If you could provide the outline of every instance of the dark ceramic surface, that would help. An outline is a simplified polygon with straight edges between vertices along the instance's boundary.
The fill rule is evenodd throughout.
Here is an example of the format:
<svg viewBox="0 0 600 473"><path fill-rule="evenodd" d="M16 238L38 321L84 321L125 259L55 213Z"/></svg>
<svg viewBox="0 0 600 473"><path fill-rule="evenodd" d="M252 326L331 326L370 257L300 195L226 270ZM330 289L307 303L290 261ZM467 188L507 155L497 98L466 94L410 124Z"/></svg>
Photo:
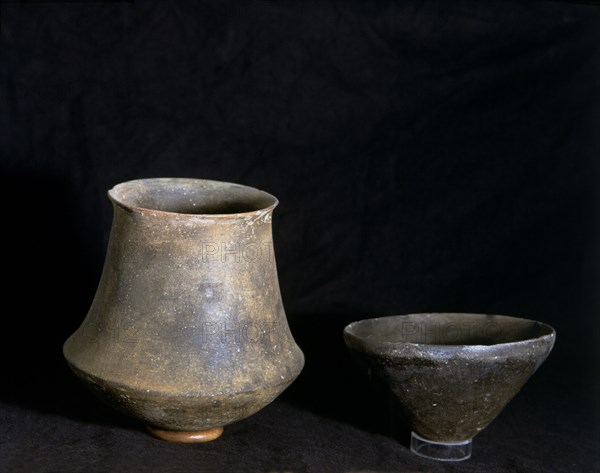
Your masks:
<svg viewBox="0 0 600 473"><path fill-rule="evenodd" d="M438 442L457 442L471 439L494 419L544 361L552 349L555 339L555 333L551 326L535 321L507 316L457 313L453 314L417 314L369 319L352 323L345 328L344 337L346 344L360 365L370 374L381 378L387 382L410 418L413 430L424 438Z"/></svg>
<svg viewBox="0 0 600 473"><path fill-rule="evenodd" d="M251 415L271 402L299 375L304 363L303 355L291 336L281 300L272 243L271 216L278 199L259 190L235 184L193 179L146 179L119 184L109 192L114 208L114 217L103 274L92 306L82 325L64 344L64 355L75 373L105 402L159 429L186 431L204 430L229 424Z"/></svg>

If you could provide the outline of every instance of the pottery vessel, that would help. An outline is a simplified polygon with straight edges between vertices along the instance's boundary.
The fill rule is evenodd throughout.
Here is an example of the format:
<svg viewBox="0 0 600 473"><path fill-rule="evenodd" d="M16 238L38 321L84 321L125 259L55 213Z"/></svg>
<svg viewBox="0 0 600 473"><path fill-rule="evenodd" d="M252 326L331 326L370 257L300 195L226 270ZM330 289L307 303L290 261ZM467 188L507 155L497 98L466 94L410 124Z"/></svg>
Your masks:
<svg viewBox="0 0 600 473"><path fill-rule="evenodd" d="M211 440L219 436L224 426L250 416L271 402L295 380L304 365L304 357L290 333L281 299L273 250L271 217L278 200L268 193L237 184L205 180L160 178L130 181L117 185L108 193L114 208L114 216L104 268L94 301L82 325L64 344L64 356L77 376L108 404L145 422L153 434L166 440L189 442Z"/></svg>
<svg viewBox="0 0 600 473"><path fill-rule="evenodd" d="M352 323L344 329L345 343L365 370L385 381L399 400L410 419L413 431L411 442L412 451L420 455L441 460L464 460L470 456L472 439L494 419L544 361L554 345L556 331L548 325L536 321L500 315L433 313L367 319Z"/></svg>

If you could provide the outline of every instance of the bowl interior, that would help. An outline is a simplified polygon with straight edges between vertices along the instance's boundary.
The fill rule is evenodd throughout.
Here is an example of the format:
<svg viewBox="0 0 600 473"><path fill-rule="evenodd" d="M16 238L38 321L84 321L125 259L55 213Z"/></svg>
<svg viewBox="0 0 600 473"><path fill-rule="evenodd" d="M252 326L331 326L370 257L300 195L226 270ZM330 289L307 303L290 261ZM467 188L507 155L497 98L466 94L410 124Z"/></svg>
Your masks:
<svg viewBox="0 0 600 473"><path fill-rule="evenodd" d="M533 320L497 315L453 313L430 313L428 314L416 314L368 319L352 323L346 327L346 333L361 340L364 344L397 343L443 345L491 345L518 342L529 340L552 334L553 330L550 326Z"/></svg>

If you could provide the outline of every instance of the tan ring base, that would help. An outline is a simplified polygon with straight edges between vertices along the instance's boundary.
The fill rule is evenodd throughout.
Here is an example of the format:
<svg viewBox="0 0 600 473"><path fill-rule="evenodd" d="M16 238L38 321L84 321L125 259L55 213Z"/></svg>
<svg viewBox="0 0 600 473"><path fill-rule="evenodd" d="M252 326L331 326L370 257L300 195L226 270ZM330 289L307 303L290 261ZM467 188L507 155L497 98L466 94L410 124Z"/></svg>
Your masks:
<svg viewBox="0 0 600 473"><path fill-rule="evenodd" d="M212 441L220 437L223 432L223 427L215 427L210 429L197 431L175 431L156 428L148 426L147 429L153 436L159 439L170 442L187 443L196 443Z"/></svg>

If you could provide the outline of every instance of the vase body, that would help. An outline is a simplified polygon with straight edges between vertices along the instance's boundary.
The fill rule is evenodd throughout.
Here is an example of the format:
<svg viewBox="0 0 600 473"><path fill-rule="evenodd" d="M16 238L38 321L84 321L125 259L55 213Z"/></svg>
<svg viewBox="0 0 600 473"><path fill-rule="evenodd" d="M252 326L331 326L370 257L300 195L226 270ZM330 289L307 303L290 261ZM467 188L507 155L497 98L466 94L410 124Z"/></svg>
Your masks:
<svg viewBox="0 0 600 473"><path fill-rule="evenodd" d="M114 208L114 216L104 269L94 301L82 325L64 344L64 355L72 369L95 393L112 406L142 420L151 427L173 431L196 431L220 427L250 416L268 404L293 382L303 368L304 358L289 330L280 295L272 242L271 219L277 200L269 194L249 187L214 181L164 178L132 181L117 185L109 192Z"/></svg>

